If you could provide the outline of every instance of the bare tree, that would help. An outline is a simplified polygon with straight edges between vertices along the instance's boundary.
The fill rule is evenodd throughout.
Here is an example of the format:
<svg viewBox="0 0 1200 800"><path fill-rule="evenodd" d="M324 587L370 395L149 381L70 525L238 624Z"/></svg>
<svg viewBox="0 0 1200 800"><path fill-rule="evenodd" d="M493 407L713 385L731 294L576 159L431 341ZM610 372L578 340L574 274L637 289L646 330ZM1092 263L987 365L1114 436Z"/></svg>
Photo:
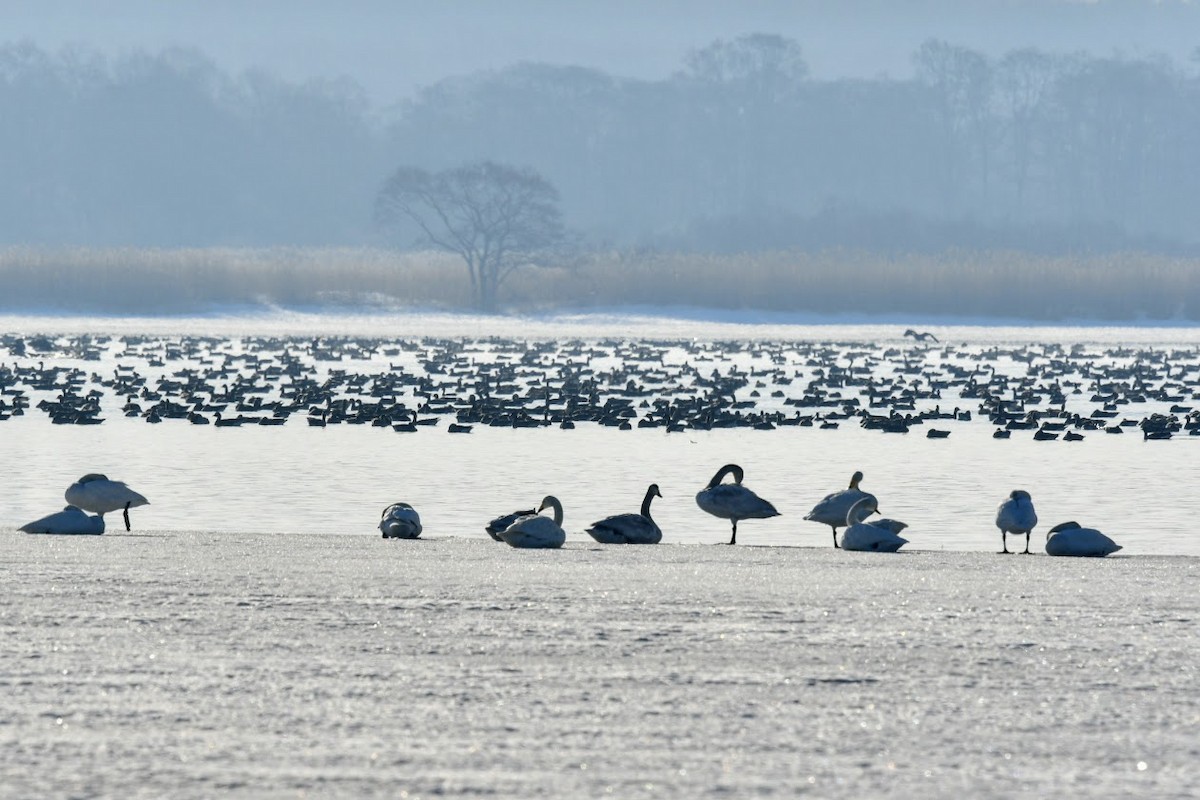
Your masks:
<svg viewBox="0 0 1200 800"><path fill-rule="evenodd" d="M401 167L387 180L377 199L377 211L382 222L412 221L421 231L428 244L459 255L465 261L476 306L483 311L496 311L498 289L517 268L544 265L564 238L558 191L543 177L531 169L482 161L434 173L411 167Z"/></svg>

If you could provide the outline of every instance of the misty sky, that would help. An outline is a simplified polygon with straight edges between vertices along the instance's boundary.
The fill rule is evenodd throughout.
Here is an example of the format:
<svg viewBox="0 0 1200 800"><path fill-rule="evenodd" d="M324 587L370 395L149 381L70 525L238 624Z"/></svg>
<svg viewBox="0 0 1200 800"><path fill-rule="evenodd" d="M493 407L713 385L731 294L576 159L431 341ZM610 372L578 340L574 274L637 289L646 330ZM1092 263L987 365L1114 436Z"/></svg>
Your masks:
<svg viewBox="0 0 1200 800"><path fill-rule="evenodd" d="M1183 0L1118 0L1097 14L1097 3L1065 0L635 0L503 0L46 0L0 0L6 41L29 40L48 50L79 42L113 55L134 48L155 50L177 45L199 48L228 70L263 67L291 80L348 75L365 87L373 101L386 104L444 77L504 66L523 60L590 66L630 77L661 78L678 69L689 49L749 32L777 33L799 40L816 78L907 76L913 51L927 38L936 37L994 54L1025 45L1063 51L1087 50L1098 56L1118 52L1135 57L1161 51L1185 63L1200 44L1200 4Z"/></svg>

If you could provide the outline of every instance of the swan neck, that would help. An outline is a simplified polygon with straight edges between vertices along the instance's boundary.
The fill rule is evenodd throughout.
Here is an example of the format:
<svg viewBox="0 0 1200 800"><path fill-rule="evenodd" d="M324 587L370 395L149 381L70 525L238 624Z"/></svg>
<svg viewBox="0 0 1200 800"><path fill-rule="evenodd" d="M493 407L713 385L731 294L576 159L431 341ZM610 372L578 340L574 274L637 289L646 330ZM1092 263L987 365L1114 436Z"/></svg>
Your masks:
<svg viewBox="0 0 1200 800"><path fill-rule="evenodd" d="M865 510L867 505L870 501L870 497L863 497L854 503L847 512L846 523L847 527L855 525L859 523L873 512Z"/></svg>
<svg viewBox="0 0 1200 800"><path fill-rule="evenodd" d="M729 474L733 474L735 484L741 484L744 476L744 471L738 464L727 464L717 471L717 472L709 483L707 488L712 488L721 483L724 477Z"/></svg>
<svg viewBox="0 0 1200 800"><path fill-rule="evenodd" d="M653 487L650 487L647 491L642 502L640 511L641 515L649 519L651 518L650 512L652 500L657 495Z"/></svg>
<svg viewBox="0 0 1200 800"><path fill-rule="evenodd" d="M541 510L549 507L553 509L553 519L556 525L561 527L564 517L563 508L560 501L555 497L551 496L547 496L542 503Z"/></svg>

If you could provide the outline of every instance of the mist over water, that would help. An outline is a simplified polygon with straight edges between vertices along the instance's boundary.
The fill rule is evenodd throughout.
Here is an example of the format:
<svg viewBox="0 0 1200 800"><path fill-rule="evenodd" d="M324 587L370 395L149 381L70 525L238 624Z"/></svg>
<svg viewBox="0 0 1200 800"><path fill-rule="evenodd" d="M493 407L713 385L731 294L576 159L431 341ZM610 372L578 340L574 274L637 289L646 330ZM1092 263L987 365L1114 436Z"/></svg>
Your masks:
<svg viewBox="0 0 1200 800"><path fill-rule="evenodd" d="M1200 180L1197 70L1184 31L1196 29L1200 10L1187 3L759 3L735 9L721 3L588 5L455 3L257 4L159 4L132 1L99 7L85 3L17 6L0 47L0 114L16 123L0 131L0 244L187 247L300 245L413 246L416 235L379 226L374 213L375 195L399 165L435 170L483 159L532 167L558 189L565 218L588 251L613 247L722 253L853 247L889 253L1011 249L1055 253L1142 251L1194 254L1197 243L1190 194Z"/></svg>

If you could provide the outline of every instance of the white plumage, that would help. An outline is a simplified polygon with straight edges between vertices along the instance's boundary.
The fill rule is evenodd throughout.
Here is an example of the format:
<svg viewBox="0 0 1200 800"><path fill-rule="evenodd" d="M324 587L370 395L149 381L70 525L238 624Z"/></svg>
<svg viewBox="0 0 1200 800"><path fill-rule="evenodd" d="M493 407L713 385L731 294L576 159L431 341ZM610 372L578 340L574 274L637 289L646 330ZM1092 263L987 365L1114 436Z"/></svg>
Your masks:
<svg viewBox="0 0 1200 800"><path fill-rule="evenodd" d="M389 506L384 510L378 526L382 533L383 538L415 539L419 537L423 530L419 515L410 504L399 502Z"/></svg>
<svg viewBox="0 0 1200 800"><path fill-rule="evenodd" d="M1026 546L1023 553L1028 554L1030 533L1037 523L1038 519L1029 493L1022 490L1015 490L998 506L995 524L1002 532L1002 553L1009 553L1006 544L1006 537L1009 533L1026 535Z"/></svg>
<svg viewBox="0 0 1200 800"><path fill-rule="evenodd" d="M1047 554L1054 556L1097 557L1104 557L1123 548L1097 529L1085 528L1072 521L1058 525L1048 531L1045 547Z"/></svg>
<svg viewBox="0 0 1200 800"><path fill-rule="evenodd" d="M696 495L696 502L702 510L717 517L732 520L732 534L729 545L736 544L737 524L739 520L757 518L768 518L780 515L771 503L761 498L748 488L742 485L744 470L736 464L727 464L718 471L703 490ZM734 484L720 483L728 473L734 476Z"/></svg>
<svg viewBox="0 0 1200 800"><path fill-rule="evenodd" d="M123 510L126 531L131 529L128 512L130 508L149 504L148 500L141 494L131 489L124 482L109 480L104 474L87 474L69 486L65 492L65 498L68 503L80 509L100 515L119 509Z"/></svg>
<svg viewBox="0 0 1200 800"><path fill-rule="evenodd" d="M640 513L628 513L611 516L594 523L586 531L592 538L601 543L612 544L658 544L662 538L662 531L650 516L650 508L653 497L662 497L657 484L651 484L648 488L641 505Z"/></svg>
<svg viewBox="0 0 1200 800"><path fill-rule="evenodd" d="M538 513L521 517L498 534L502 541L516 548L560 548L565 542L565 532L562 527L563 517L563 509L559 500L553 496L546 496L536 511L552 508L554 512L553 520Z"/></svg>
<svg viewBox="0 0 1200 800"><path fill-rule="evenodd" d="M858 488L864 476L860 470L853 474L848 488L825 496L822 500L817 503L804 519L828 525L832 528L834 548L838 548L837 529L846 525L847 516L854 505L864 499L876 500L875 496Z"/></svg>
<svg viewBox="0 0 1200 800"><path fill-rule="evenodd" d="M22 526L19 530L26 533L43 534L78 535L99 535L105 533L105 524L102 517L89 515L79 508L73 505L68 505L61 511L44 517Z"/></svg>
<svg viewBox="0 0 1200 800"><path fill-rule="evenodd" d="M859 500L848 513L845 521L846 528L842 535L841 547L845 550L856 551L895 552L909 542L897 534L908 525L895 520L883 519L868 523L862 521L868 516L877 511L877 504L874 497L868 496Z"/></svg>

